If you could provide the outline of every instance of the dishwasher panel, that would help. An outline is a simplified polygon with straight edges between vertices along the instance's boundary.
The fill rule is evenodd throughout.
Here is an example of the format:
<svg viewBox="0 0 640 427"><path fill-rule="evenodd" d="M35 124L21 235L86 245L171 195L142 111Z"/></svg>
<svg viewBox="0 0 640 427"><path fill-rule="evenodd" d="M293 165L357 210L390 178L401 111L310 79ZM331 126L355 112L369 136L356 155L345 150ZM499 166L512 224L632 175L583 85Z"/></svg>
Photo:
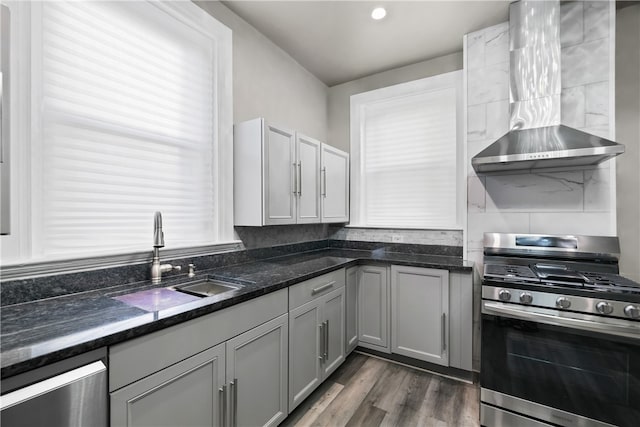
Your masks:
<svg viewBox="0 0 640 427"><path fill-rule="evenodd" d="M0 423L3 427L26 426L32 427L43 426L78 426L107 427L108 423L107 392L107 372L106 367L102 361L97 361L11 392L0 397Z"/></svg>

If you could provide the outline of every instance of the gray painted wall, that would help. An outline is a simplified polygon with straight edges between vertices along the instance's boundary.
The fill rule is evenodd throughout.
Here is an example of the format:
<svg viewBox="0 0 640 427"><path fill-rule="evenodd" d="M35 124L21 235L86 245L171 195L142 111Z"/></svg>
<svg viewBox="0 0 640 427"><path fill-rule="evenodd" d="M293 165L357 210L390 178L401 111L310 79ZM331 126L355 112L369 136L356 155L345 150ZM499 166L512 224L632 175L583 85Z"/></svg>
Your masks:
<svg viewBox="0 0 640 427"><path fill-rule="evenodd" d="M263 117L276 124L295 130L322 141L327 140L327 109L328 87L299 64L289 55L219 1L198 1L198 5L233 31L233 87L234 123L258 117ZM321 224L263 227L236 227L234 231L247 249L322 239L328 238L328 226Z"/></svg>
<svg viewBox="0 0 640 427"><path fill-rule="evenodd" d="M389 86L461 69L463 65L462 52L448 55L402 67L379 73L331 87L328 91L328 143L346 152L350 152L350 96L356 94Z"/></svg>
<svg viewBox="0 0 640 427"><path fill-rule="evenodd" d="M617 158L617 225L621 246L620 270L622 274L636 281L640 281L640 167L640 87L640 4L620 9L617 13L616 36L616 140L625 145L626 152Z"/></svg>
<svg viewBox="0 0 640 427"><path fill-rule="evenodd" d="M197 1L199 6L231 29L233 33L233 85L234 123L263 116L272 122L306 134L322 141L326 141L327 121L327 86L299 64L294 59L219 1Z"/></svg>

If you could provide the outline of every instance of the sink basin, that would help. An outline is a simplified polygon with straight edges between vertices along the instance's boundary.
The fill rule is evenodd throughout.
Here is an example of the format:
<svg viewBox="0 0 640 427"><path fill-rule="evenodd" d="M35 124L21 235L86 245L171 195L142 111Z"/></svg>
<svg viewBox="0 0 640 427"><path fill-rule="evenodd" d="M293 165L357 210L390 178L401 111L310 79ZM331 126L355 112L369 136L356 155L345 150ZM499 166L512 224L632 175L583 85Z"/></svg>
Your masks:
<svg viewBox="0 0 640 427"><path fill-rule="evenodd" d="M225 293L234 291L243 287L241 285L208 278L206 278L179 285L177 285L170 288L171 289L192 295L202 297L206 297L218 295Z"/></svg>
<svg viewBox="0 0 640 427"><path fill-rule="evenodd" d="M113 298L131 306L136 307L151 312L159 311L174 307L195 301L199 301L199 295L188 294L174 291L174 290L162 288L155 288L114 297Z"/></svg>

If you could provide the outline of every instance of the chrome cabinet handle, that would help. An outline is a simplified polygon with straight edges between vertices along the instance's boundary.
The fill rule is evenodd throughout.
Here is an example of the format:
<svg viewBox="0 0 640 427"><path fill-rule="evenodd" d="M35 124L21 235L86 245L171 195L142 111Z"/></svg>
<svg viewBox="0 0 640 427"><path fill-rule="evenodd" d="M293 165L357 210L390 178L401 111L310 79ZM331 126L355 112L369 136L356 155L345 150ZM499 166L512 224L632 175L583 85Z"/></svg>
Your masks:
<svg viewBox="0 0 640 427"><path fill-rule="evenodd" d="M238 394L238 380L236 377L234 380L235 388L234 386L233 403L233 418L234 426L237 426L237 422Z"/></svg>
<svg viewBox="0 0 640 427"><path fill-rule="evenodd" d="M224 385L218 389L219 393L220 393L219 404L220 422L220 426L223 427L225 426L226 418L227 399L226 398L226 385Z"/></svg>
<svg viewBox="0 0 640 427"><path fill-rule="evenodd" d="M443 346L442 344L443 351L446 351L447 346L446 343L446 313L443 313L442 316L442 340Z"/></svg>
<svg viewBox="0 0 640 427"><path fill-rule="evenodd" d="M325 360L328 360L329 354L329 320L326 320L325 335L325 350L324 357L325 355Z"/></svg>
<svg viewBox="0 0 640 427"><path fill-rule="evenodd" d="M292 164L293 168L293 193L295 196L298 192L298 188L297 190L298 185L297 180L297 166L295 162Z"/></svg>
<svg viewBox="0 0 640 427"><path fill-rule="evenodd" d="M323 167L321 170L322 176L322 180L323 186L322 184L323 189L321 192L322 197L326 197L327 193L326 182L326 167Z"/></svg>
<svg viewBox="0 0 640 427"><path fill-rule="evenodd" d="M333 281L326 284L316 288L313 288L311 292L312 295L319 293L331 288L335 285L336 281Z"/></svg>
<svg viewBox="0 0 640 427"><path fill-rule="evenodd" d="M298 194L301 198L302 194L302 163L300 160L298 163Z"/></svg>
<svg viewBox="0 0 640 427"><path fill-rule="evenodd" d="M229 426L234 427L237 425L237 393L238 381L235 377L229 384L230 388L230 392L231 396L230 397L231 401L230 416L230 421Z"/></svg>
<svg viewBox="0 0 640 427"><path fill-rule="evenodd" d="M319 327L319 331L320 349L318 359L323 361L324 357L324 321L322 324L318 325Z"/></svg>

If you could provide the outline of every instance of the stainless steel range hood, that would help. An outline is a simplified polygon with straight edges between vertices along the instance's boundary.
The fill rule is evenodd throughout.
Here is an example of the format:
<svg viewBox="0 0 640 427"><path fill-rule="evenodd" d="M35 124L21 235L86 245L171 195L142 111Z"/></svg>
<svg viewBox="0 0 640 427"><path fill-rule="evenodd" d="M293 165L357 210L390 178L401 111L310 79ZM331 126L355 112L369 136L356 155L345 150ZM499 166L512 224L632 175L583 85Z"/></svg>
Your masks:
<svg viewBox="0 0 640 427"><path fill-rule="evenodd" d="M594 165L618 155L624 152L624 145L562 125L520 130L512 130L475 156L472 160L472 165L477 172L485 172L511 170L520 170L572 166L585 166Z"/></svg>
<svg viewBox="0 0 640 427"><path fill-rule="evenodd" d="M565 126L560 124L560 94L561 90L560 51L560 9L559 0L542 2L522 1L510 3L510 92L511 108L510 131L472 158L472 165L477 172L484 172L594 165L623 153L624 145Z"/></svg>

